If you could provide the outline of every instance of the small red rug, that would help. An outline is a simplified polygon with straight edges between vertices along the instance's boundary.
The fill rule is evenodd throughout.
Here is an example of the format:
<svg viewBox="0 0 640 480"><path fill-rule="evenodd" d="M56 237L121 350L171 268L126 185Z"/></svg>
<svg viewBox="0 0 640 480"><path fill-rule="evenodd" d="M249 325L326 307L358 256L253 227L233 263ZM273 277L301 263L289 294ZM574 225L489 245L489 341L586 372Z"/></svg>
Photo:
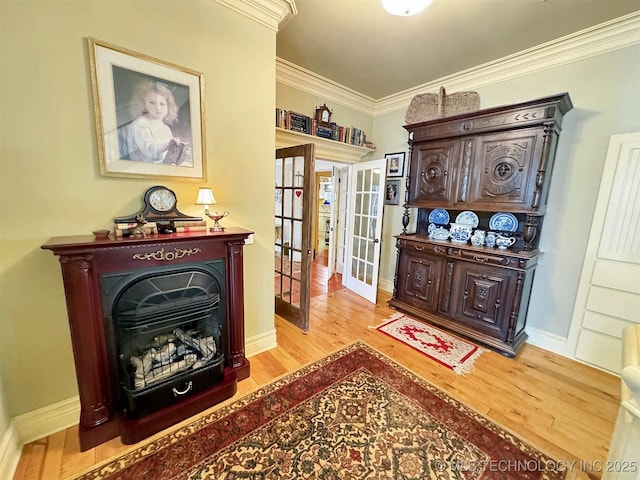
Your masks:
<svg viewBox="0 0 640 480"><path fill-rule="evenodd" d="M389 336L420 352L435 361L459 374L470 372L476 359L481 355L484 350L478 346L465 340L447 333L426 323L414 319L401 313L396 313L375 329Z"/></svg>

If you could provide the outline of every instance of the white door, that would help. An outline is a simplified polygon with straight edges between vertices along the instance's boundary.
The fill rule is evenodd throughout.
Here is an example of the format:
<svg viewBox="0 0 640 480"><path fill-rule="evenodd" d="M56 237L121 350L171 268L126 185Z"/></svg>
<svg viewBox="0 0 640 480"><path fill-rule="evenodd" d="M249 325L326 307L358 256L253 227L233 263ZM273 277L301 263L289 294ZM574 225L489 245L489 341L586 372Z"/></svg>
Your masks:
<svg viewBox="0 0 640 480"><path fill-rule="evenodd" d="M337 243L335 247L336 255L336 264L335 271L340 274L344 274L344 265L346 256L348 217L348 209L349 205L348 196L349 166L339 168L335 166L334 174L334 178L337 178L338 184L338 206L336 224L333 226L337 234L336 239Z"/></svg>
<svg viewBox="0 0 640 480"><path fill-rule="evenodd" d="M352 165L349 177L349 219L347 229L347 251L343 281L344 286L373 303L376 303L381 243L383 204L384 200L383 192L384 188L386 165L386 158Z"/></svg>
<svg viewBox="0 0 640 480"><path fill-rule="evenodd" d="M640 133L633 134L615 135L611 137L589 239L567 344L569 355L573 355L578 359L618 374L621 367L621 331L625 326L640 322Z"/></svg>

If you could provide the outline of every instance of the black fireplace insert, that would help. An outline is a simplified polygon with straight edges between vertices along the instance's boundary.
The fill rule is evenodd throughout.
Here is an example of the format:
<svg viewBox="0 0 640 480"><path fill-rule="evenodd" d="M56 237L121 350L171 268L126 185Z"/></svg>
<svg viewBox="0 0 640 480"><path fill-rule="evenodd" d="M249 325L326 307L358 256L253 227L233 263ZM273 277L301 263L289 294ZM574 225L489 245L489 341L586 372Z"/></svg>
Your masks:
<svg viewBox="0 0 640 480"><path fill-rule="evenodd" d="M100 280L104 319L112 379L119 387L119 404L130 418L138 418L165 407L199 391L206 389L222 380L227 352L227 325L225 279L225 263L222 258L211 262L157 268L101 275Z"/></svg>

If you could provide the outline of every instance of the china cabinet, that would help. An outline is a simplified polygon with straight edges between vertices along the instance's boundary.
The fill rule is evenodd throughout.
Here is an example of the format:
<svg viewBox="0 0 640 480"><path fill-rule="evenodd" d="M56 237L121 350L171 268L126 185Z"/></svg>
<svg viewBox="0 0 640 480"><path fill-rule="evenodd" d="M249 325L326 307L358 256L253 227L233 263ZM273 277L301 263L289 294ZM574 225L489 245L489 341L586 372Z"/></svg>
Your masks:
<svg viewBox="0 0 640 480"><path fill-rule="evenodd" d="M499 107L404 126L409 133L410 161L402 234L396 236L397 262L393 296L389 303L392 307L480 342L507 356L515 356L518 348L527 338L525 330L529 299L539 255L538 244L547 205L547 198L563 116L573 107L569 95L564 93L518 104ZM473 245L468 241L453 241L433 234L434 227L441 233L448 223L458 223L473 218L473 229L495 232L506 237L501 243L509 248L496 248L485 244ZM417 210L416 232L407 233L411 212Z"/></svg>

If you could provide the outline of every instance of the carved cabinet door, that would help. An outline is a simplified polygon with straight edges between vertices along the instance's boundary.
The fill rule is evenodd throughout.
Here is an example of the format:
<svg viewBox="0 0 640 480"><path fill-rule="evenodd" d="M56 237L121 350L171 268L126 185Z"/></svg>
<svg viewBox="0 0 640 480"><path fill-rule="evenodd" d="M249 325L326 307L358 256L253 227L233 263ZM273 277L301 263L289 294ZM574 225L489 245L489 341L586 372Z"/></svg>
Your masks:
<svg viewBox="0 0 640 480"><path fill-rule="evenodd" d="M534 201L538 196L535 190L540 190L544 181L544 164L540 166L545 138L543 128L534 128L495 134L478 136L476 141L468 203L469 208L488 211L513 210L529 211L538 209Z"/></svg>
<svg viewBox="0 0 640 480"><path fill-rule="evenodd" d="M463 323L478 331L486 333L502 340L507 340L510 317L513 305L517 276L517 271L467 262L456 262L453 275L453 287L451 312L450 314L452 319Z"/></svg>
<svg viewBox="0 0 640 480"><path fill-rule="evenodd" d="M452 190L456 174L454 170L458 162L460 140L444 140L440 141L414 144L412 148L411 170L410 177L411 181L409 199L409 203L417 206L434 207L452 206L454 197Z"/></svg>
<svg viewBox="0 0 640 480"><path fill-rule="evenodd" d="M444 260L438 257L429 255L415 251L410 247L401 252L397 283L397 297L402 300L424 310L436 312L438 303L438 296L442 267Z"/></svg>

